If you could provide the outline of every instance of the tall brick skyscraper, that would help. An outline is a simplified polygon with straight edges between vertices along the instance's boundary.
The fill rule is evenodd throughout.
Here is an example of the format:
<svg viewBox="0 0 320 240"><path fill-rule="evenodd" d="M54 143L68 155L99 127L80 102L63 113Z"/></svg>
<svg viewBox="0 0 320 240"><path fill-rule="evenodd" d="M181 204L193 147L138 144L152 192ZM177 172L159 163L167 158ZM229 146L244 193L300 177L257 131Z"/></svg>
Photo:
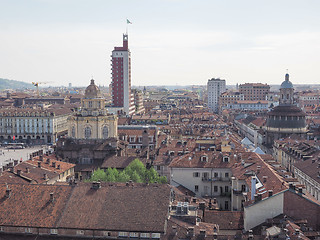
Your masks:
<svg viewBox="0 0 320 240"><path fill-rule="evenodd" d="M113 107L123 108L124 114L129 115L133 114L135 109L134 106L134 99L131 93L131 55L130 51L128 47L128 35L124 33L123 38L123 47L115 47L112 53L111 60L112 64L112 103Z"/></svg>

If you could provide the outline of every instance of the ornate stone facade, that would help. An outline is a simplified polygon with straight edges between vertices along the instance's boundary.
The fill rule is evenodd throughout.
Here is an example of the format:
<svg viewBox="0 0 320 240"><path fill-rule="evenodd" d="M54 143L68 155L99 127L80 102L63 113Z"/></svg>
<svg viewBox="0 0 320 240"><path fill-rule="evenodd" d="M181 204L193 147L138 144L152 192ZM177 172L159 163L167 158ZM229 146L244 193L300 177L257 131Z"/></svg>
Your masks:
<svg viewBox="0 0 320 240"><path fill-rule="evenodd" d="M111 137L116 138L117 136L117 116L108 113L105 107L105 99L103 98L99 88L95 84L93 78L90 85L86 88L85 92L85 96L81 102L81 108L78 112L68 119L68 136L74 139L106 139Z"/></svg>

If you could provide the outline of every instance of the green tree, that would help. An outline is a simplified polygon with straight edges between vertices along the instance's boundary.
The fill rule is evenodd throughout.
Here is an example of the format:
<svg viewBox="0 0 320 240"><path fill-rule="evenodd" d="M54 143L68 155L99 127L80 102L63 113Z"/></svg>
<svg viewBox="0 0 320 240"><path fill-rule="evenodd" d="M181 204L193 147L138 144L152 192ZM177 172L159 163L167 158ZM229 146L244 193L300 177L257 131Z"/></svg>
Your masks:
<svg viewBox="0 0 320 240"><path fill-rule="evenodd" d="M142 183L143 182L156 183L154 182L163 183L163 184L168 182L165 176L159 176L157 172L154 168L147 169L144 165L139 159L136 159L130 163L123 171L119 171L115 168L108 168L105 172L101 169L96 170L92 176L90 180L91 181L96 181L119 182L128 182L130 179L134 182Z"/></svg>

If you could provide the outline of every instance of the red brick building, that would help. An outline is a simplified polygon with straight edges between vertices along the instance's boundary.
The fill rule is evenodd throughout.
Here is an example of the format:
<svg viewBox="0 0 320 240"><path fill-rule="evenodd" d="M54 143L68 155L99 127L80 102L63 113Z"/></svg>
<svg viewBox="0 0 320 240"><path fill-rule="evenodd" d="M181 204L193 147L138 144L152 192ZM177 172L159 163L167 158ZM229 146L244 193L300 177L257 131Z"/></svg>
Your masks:
<svg viewBox="0 0 320 240"><path fill-rule="evenodd" d="M268 84L256 83L246 83L244 84L240 84L239 87L239 92L244 95L244 100L265 100L267 95L268 94L270 90L270 86Z"/></svg>

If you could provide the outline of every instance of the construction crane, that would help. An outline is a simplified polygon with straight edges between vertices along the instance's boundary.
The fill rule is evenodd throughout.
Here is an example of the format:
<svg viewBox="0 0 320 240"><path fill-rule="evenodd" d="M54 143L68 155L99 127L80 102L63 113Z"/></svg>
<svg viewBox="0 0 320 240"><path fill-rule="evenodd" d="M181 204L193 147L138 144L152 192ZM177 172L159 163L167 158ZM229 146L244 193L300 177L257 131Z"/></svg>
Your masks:
<svg viewBox="0 0 320 240"><path fill-rule="evenodd" d="M36 88L37 97L39 97L39 84L46 84L49 82L32 82L32 83Z"/></svg>

